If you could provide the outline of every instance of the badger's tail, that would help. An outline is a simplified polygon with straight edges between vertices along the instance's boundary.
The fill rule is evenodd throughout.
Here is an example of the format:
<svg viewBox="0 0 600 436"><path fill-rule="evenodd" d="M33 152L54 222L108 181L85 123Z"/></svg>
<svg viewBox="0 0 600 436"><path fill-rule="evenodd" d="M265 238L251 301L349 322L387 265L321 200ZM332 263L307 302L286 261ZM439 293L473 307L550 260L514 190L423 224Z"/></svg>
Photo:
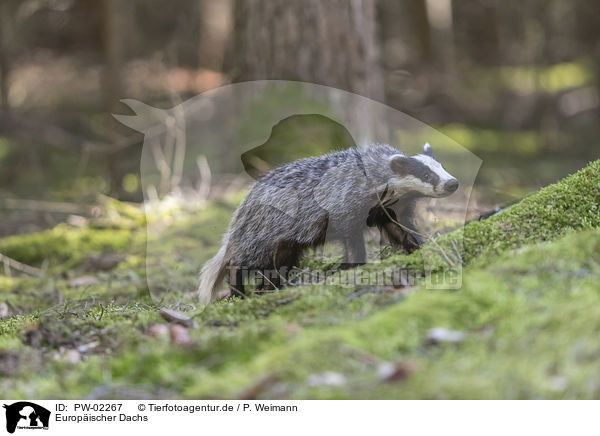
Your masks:
<svg viewBox="0 0 600 436"><path fill-rule="evenodd" d="M225 240L222 246L216 255L205 264L200 273L200 281L198 293L200 303L207 304L216 298L218 288L224 280L226 271L226 254L227 244Z"/></svg>

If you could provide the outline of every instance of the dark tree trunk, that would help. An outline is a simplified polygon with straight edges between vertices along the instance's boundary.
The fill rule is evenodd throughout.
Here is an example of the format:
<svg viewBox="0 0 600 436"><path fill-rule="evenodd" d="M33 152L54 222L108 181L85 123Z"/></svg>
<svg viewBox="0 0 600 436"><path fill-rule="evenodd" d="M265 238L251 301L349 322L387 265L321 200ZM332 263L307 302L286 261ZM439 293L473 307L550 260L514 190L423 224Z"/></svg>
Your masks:
<svg viewBox="0 0 600 436"><path fill-rule="evenodd" d="M9 87L10 61L14 35L13 22L12 3L7 0L3 0L0 6L0 106L4 111L8 111L9 107L8 95L9 91Z"/></svg>
<svg viewBox="0 0 600 436"><path fill-rule="evenodd" d="M377 39L375 0L303 0L299 1L279 0L236 0L234 15L234 39L229 68L233 82L250 80L279 79L305 81L335 87L381 101L384 97L382 74L379 62L379 45Z"/></svg>
<svg viewBox="0 0 600 436"><path fill-rule="evenodd" d="M123 61L124 27L124 12L123 3L118 0L103 0L103 47L105 60L104 81L104 93L106 107L109 113L116 113L119 109L119 100L123 98L122 91L123 91L121 74ZM123 177L121 163L123 156L123 152L117 151L113 153L107 153L107 164L110 174L110 193L115 196L119 194ZM121 127L112 117L108 121L108 129L113 143L118 143L118 133Z"/></svg>
<svg viewBox="0 0 600 436"><path fill-rule="evenodd" d="M225 70L234 82L254 80L293 80L312 83L341 89L353 94L342 94L337 90L320 90L318 98L326 100L332 110L346 120L346 126L353 134L355 142L360 146L376 142L388 142L391 134L380 110L351 95L355 94L379 101L384 101L384 90L377 27L375 0L300 0L296 1L280 0L236 0L234 7L234 17L233 36L229 54L226 59Z"/></svg>
<svg viewBox="0 0 600 436"><path fill-rule="evenodd" d="M410 19L409 21L412 32L416 37L415 39L418 57L421 64L427 66L432 62L432 48L430 24L427 13L427 6L425 0L410 0L412 1L406 2L407 14Z"/></svg>

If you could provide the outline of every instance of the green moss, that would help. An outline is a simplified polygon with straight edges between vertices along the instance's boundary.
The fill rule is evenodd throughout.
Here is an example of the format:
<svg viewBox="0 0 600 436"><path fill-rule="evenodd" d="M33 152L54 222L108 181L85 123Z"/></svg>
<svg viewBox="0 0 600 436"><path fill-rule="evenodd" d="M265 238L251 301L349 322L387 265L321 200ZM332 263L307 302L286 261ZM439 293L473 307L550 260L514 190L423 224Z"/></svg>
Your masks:
<svg viewBox="0 0 600 436"><path fill-rule="evenodd" d="M32 265L39 265L44 259L55 265L70 260L72 265L81 260L87 254L97 252L114 252L125 251L135 243L140 241L138 234L126 229L93 229L89 228L75 229L62 224L53 229L35 234L21 235L10 237L0 240L0 253L24 263Z"/></svg>
<svg viewBox="0 0 600 436"><path fill-rule="evenodd" d="M40 263L44 258L60 266L43 278L3 278L0 301L8 301L17 315L0 320L0 350L19 354L19 372L0 379L0 391L11 397L80 398L91 394L118 399L125 389L137 389L137 396L232 398L268 375L276 375L278 381L258 394L268 398L599 398L600 310L600 222L599 212L600 162L596 162L580 172L529 197L503 213L437 238L438 244L458 263L451 241L464 242L462 257L465 263L462 289L454 291L431 291L422 286L413 292L378 286L369 287L333 285L290 287L265 296L220 301L203 311L188 312L201 326L189 332L193 343L182 347L146 334L153 323L163 323L144 287L144 227L70 229L62 225L51 231L0 240L0 252L27 263ZM216 247L233 205L220 204L176 222L156 241L156 262L169 270L181 264L181 288L196 280L197 267ZM68 287L69 278L84 273L68 265L77 265L90 252L125 252L128 258L113 270L94 273L99 283L80 288ZM430 243L420 254L390 256L382 264L368 266L372 272L389 265L422 268L424 260L442 270L447 264L437 247ZM377 373L378 364L385 362L410 362L417 370L400 384L380 382ZM458 344L426 345L427 331L435 326L464 331L467 339ZM309 376L329 371L343 374L347 382L340 387L309 385ZM63 359L64 350L97 342L95 346L82 352L82 362L72 365ZM41 344L32 347L26 339L26 329L37 329L41 335ZM58 305L58 294L65 301Z"/></svg>
<svg viewBox="0 0 600 436"><path fill-rule="evenodd" d="M457 292L420 290L405 300L362 321L326 330L308 330L294 340L260 354L250 362L234 364L217 374L207 374L187 390L188 396L229 396L266 374L277 373L288 383L296 383L303 386L290 392L292 396L305 397L464 398L542 398L565 397L597 398L600 394L600 386L592 382L600 365L594 357L599 352L600 316L600 232L588 231L570 235L554 243L531 246L519 253L506 253L496 260L493 270L475 269L466 272L463 289ZM378 382L375 370L356 358L361 355L372 356L385 360L414 362L419 369L400 389ZM439 326L464 331L469 335L463 344L438 347L427 347L425 337L428 329ZM306 376L324 371L343 372L349 384L339 389L320 391L306 388Z"/></svg>
<svg viewBox="0 0 600 436"><path fill-rule="evenodd" d="M399 255L388 258L384 264L404 264L417 269L422 268L423 260L428 271L450 267L447 258L456 265L463 263L468 264L477 259L481 262L490 262L495 254L533 242L554 240L570 230L600 228L600 161L595 161L584 169L557 183L544 188L506 210L483 221L470 222L464 228L438 237L435 244L429 243L421 250L410 256ZM459 249L460 257L457 255L455 246Z"/></svg>

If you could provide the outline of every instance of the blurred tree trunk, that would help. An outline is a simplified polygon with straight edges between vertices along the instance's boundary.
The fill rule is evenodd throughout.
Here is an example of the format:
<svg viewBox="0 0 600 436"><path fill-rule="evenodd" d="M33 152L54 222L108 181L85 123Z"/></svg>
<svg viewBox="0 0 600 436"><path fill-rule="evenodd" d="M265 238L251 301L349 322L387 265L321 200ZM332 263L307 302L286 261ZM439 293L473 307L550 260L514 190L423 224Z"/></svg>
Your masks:
<svg viewBox="0 0 600 436"><path fill-rule="evenodd" d="M105 62L104 81L104 91L106 106L109 114L118 112L119 100L123 98L121 73L123 59L124 27L123 18L125 14L123 7L126 3L119 0L103 0L103 46ZM120 163L123 157L122 153L118 151L113 153L107 153L107 164L110 174L110 191L112 195L118 196L123 175ZM108 130L113 143L117 143L118 129L120 128L115 120L109 117L108 124Z"/></svg>
<svg viewBox="0 0 600 436"><path fill-rule="evenodd" d="M305 81L339 88L381 101L384 97L382 74L379 62L379 49L374 0L327 0L305 0L299 1L277 0L236 0L234 15L234 41L230 69L233 82L263 79L280 79Z"/></svg>
<svg viewBox="0 0 600 436"><path fill-rule="evenodd" d="M502 9L500 4L492 1L472 2L466 2L452 1L453 14L457 19L453 25L457 46L461 49L464 58L470 59L476 64L488 66L497 66L502 64L503 59L501 55L499 35L498 11ZM521 15L515 13L512 20L515 24L521 19ZM509 29L515 26L511 23L504 23Z"/></svg>
<svg viewBox="0 0 600 436"><path fill-rule="evenodd" d="M8 79L10 72L10 62L13 34L12 13L11 2L4 0L0 4L0 105L3 110L8 111L9 107L8 95L9 89Z"/></svg>
<svg viewBox="0 0 600 436"><path fill-rule="evenodd" d="M380 101L384 100L383 74L380 64L380 51L377 28L375 0L305 0L299 1L277 0L235 0L233 38L226 68L233 82L271 79L303 81L337 88ZM336 90L323 91L319 98L325 97L333 109L344 117L351 126L344 126L353 132L355 142L361 147L368 143L389 141L390 134L382 115L375 110L365 110L347 95L342 95Z"/></svg>
<svg viewBox="0 0 600 436"><path fill-rule="evenodd" d="M224 53L225 53L228 36L231 31L231 20L232 0L200 0L201 25L199 43L199 66L205 68L220 72L223 68Z"/></svg>
<svg viewBox="0 0 600 436"><path fill-rule="evenodd" d="M416 37L416 50L420 64L428 67L432 60L432 52L431 33L427 10L427 4L426 0L411 0L406 2L407 14L410 18L409 22L412 28L412 32Z"/></svg>

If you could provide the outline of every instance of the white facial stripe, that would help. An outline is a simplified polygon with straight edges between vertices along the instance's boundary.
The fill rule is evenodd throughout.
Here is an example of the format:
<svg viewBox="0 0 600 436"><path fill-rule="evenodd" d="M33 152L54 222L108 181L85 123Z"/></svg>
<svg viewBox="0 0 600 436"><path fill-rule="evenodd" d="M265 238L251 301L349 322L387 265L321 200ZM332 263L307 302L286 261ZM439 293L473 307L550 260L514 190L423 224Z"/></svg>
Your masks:
<svg viewBox="0 0 600 436"><path fill-rule="evenodd" d="M440 184L442 185L446 182L455 178L449 174L442 166L439 162L429 156L420 154L415 156L414 155L414 159L418 160L431 169L435 173L440 177Z"/></svg>
<svg viewBox="0 0 600 436"><path fill-rule="evenodd" d="M393 178L390 184L392 188L398 193L405 193L411 191L415 191L420 192L426 194L432 192L433 187L429 184L424 182L420 179L413 176L408 176L400 178Z"/></svg>

